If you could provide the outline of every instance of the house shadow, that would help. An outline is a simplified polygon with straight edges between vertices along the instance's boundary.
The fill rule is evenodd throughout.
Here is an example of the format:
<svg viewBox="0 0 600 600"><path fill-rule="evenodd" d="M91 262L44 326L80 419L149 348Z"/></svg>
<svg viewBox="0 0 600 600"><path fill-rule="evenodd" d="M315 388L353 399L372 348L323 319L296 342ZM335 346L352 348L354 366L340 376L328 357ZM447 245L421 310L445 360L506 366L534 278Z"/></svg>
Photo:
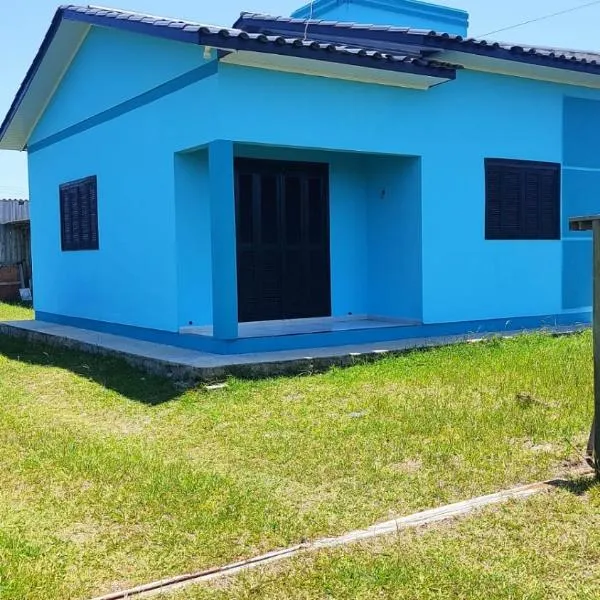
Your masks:
<svg viewBox="0 0 600 600"><path fill-rule="evenodd" d="M600 484L597 478L587 475L582 475L569 480L563 479L558 479L550 482L551 486L564 490L578 496L582 496L589 492L593 488Z"/></svg>
<svg viewBox="0 0 600 600"><path fill-rule="evenodd" d="M115 357L89 353L25 340L8 336L0 336L0 357L30 365L67 370L80 377L93 381L102 386L118 393L129 400L152 406L156 406L175 399L181 395L182 389L172 380L148 373L128 364L125 360ZM53 385L50 377L47 385Z"/></svg>

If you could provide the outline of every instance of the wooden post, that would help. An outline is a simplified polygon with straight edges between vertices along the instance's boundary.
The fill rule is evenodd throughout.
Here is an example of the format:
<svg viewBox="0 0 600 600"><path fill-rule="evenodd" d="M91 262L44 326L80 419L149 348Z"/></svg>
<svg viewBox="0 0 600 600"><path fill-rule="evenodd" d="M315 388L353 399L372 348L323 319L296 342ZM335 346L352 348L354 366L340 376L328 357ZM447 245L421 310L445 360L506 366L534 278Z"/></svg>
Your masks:
<svg viewBox="0 0 600 600"><path fill-rule="evenodd" d="M593 462L597 477L600 478L600 429L597 425L600 421L600 215L585 217L570 218L570 230L575 231L587 231L592 230L593 234L593 340L594 365L594 416L587 451Z"/></svg>
<svg viewBox="0 0 600 600"><path fill-rule="evenodd" d="M600 445L600 429L597 425L600 419L600 218L593 221L593 332L594 366L594 403L595 409L592 436L594 440L593 447L593 457L595 470L598 477L600 477L600 459L599 455Z"/></svg>

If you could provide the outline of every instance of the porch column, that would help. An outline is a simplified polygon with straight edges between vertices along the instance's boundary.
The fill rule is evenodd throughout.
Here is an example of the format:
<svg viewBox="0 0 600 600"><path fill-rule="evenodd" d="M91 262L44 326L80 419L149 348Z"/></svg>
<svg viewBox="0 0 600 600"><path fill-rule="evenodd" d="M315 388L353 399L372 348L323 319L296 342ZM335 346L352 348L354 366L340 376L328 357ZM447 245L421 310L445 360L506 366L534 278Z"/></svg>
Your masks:
<svg viewBox="0 0 600 600"><path fill-rule="evenodd" d="M208 155L209 159L211 234L213 303L213 336L220 339L235 339L238 335L238 309L236 247L236 233L233 142L224 140L217 140L209 144Z"/></svg>

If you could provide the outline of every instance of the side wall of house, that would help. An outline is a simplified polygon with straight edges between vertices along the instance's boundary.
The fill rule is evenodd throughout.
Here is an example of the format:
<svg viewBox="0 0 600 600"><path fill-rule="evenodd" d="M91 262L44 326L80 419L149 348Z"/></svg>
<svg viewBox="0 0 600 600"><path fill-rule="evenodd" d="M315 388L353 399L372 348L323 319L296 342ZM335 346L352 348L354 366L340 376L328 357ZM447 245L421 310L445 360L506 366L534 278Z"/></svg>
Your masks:
<svg viewBox="0 0 600 600"><path fill-rule="evenodd" d="M172 331L187 322L210 323L211 304L210 269L210 237L207 233L206 153L181 157L178 152L213 140L219 123L213 108L218 85L216 69L206 68L209 76L136 107L128 105L105 118L103 111L116 107L187 72L206 66L202 48L161 41L150 37L98 29L89 35L33 136L29 155L35 307L38 312ZM60 184L91 175L98 177L99 251L61 252L59 193ZM64 129L100 115L93 125L80 131ZM197 217L198 231L191 230ZM182 263L180 257L191 257Z"/></svg>

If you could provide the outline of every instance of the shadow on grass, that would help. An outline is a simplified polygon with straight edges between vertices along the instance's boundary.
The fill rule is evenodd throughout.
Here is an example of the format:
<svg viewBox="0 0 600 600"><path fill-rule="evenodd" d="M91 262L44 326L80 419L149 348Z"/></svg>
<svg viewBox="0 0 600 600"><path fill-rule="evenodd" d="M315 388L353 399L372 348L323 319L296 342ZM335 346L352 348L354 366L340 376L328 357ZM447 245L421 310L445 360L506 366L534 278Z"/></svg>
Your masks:
<svg viewBox="0 0 600 600"><path fill-rule="evenodd" d="M5 336L0 336L0 356L28 365L43 367L64 369L78 376L95 382L106 388L113 390L128 399L153 406L176 399L182 392L168 379L148 374L129 365L119 358L97 355L36 343L32 343L22 339Z"/></svg>
<svg viewBox="0 0 600 600"><path fill-rule="evenodd" d="M550 483L555 487L567 491L577 496L582 496L589 492L591 489L600 484L597 478L592 476L583 476L568 480L557 480Z"/></svg>
<svg viewBox="0 0 600 600"><path fill-rule="evenodd" d="M33 312L32 303L30 302L26 302L19 300L1 300L2 304L8 306L27 309ZM32 317L33 319L33 315L32 313Z"/></svg>

